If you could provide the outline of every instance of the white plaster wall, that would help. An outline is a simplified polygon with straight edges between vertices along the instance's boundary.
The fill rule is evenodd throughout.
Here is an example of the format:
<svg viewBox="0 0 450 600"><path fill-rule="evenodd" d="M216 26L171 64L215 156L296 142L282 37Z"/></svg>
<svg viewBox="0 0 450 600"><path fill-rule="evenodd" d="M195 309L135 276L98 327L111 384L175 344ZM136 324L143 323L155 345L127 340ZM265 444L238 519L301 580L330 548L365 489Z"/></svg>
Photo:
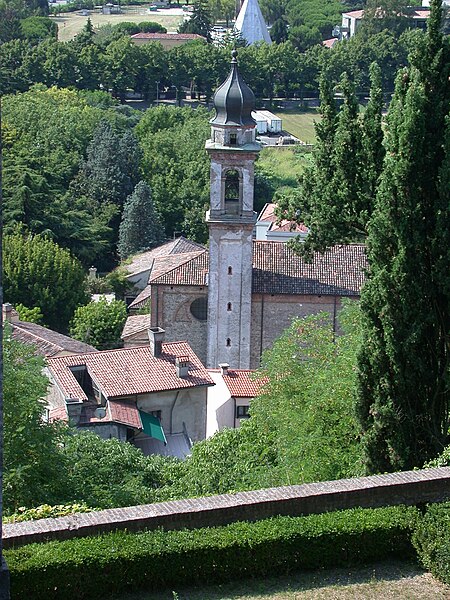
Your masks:
<svg viewBox="0 0 450 600"><path fill-rule="evenodd" d="M209 371L209 374L215 383L215 386L208 388L207 401L207 416L206 437L210 437L215 433L226 427L230 428L234 428L234 402L220 372L213 372Z"/></svg>

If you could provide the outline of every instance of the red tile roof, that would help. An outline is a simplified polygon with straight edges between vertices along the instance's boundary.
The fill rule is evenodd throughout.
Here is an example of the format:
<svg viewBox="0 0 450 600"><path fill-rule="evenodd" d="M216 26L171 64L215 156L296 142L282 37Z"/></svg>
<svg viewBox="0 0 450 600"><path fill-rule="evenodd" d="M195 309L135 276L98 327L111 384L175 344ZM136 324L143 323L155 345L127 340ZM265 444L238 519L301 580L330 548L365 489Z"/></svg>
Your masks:
<svg viewBox="0 0 450 600"><path fill-rule="evenodd" d="M151 325L151 317L149 313L145 315L134 315L128 316L127 320L123 329L121 337L123 339L127 337L148 329Z"/></svg>
<svg viewBox="0 0 450 600"><path fill-rule="evenodd" d="M187 342L168 342L162 344L162 354L158 357L154 357L149 346L128 348L62 357L51 358L48 362L48 367L62 391L67 398L77 398L87 402L87 396L77 381L70 367L85 366L88 372L108 399L162 391L189 388L214 384L206 370ZM188 355L190 360L188 376L181 378L176 375L175 357Z"/></svg>
<svg viewBox="0 0 450 600"><path fill-rule="evenodd" d="M203 247L200 251L188 252L162 257L155 259L149 281L150 283L167 273L181 266L206 251Z"/></svg>
<svg viewBox="0 0 450 600"><path fill-rule="evenodd" d="M267 221L271 223L271 225L269 228L270 231L291 231L301 233L306 233L310 230L303 224L294 223L293 221L289 221L284 219L278 224L277 223L278 218L275 213L276 207L276 203L267 203L264 207L259 217L258 216L258 221Z"/></svg>
<svg viewBox="0 0 450 600"><path fill-rule="evenodd" d="M252 293L280 294L358 296L364 279L364 271L367 267L367 263L364 244L355 244L332 247L323 254L316 253L311 263L306 263L283 242L253 241L253 274ZM154 280L151 284L206 286L209 263L208 254L205 250L202 254Z"/></svg>
<svg viewBox="0 0 450 600"><path fill-rule="evenodd" d="M322 41L322 46L326 47L327 48L332 48L338 41L338 39L336 38L330 38L332 39L327 39Z"/></svg>
<svg viewBox="0 0 450 600"><path fill-rule="evenodd" d="M209 259L208 252L205 250L194 258L188 261L166 273L152 280L152 284L184 285L207 286L207 277L209 266Z"/></svg>
<svg viewBox="0 0 450 600"><path fill-rule="evenodd" d="M50 422L57 421L67 421L67 423L69 419L68 416L66 406L59 406L57 407L51 408L49 411L49 420Z"/></svg>
<svg viewBox="0 0 450 600"><path fill-rule="evenodd" d="M130 310L132 308L136 309L141 308L146 305L151 297L151 286L147 285L144 289L133 301L129 306Z"/></svg>
<svg viewBox="0 0 450 600"><path fill-rule="evenodd" d="M99 405L86 405L82 407L80 418L78 425L83 426L83 425L104 424L113 422L123 424L138 429L142 429L142 422L136 405L125 401L115 400L109 400L106 405L105 410L105 415L102 419L98 413Z"/></svg>
<svg viewBox="0 0 450 600"><path fill-rule="evenodd" d="M224 381L227 386L232 397L247 398L252 398L256 397L267 380L255 377L256 371L252 370L232 369L229 368L222 376ZM209 372L220 372L220 369L208 369Z"/></svg>
<svg viewBox="0 0 450 600"><path fill-rule="evenodd" d="M122 266L129 272L130 275L134 275L147 270L151 269L156 258L176 254L183 254L188 252L192 252L204 250L203 246L197 243L187 239L182 236L170 241L150 250L136 255L132 258L130 263Z"/></svg>
<svg viewBox="0 0 450 600"><path fill-rule="evenodd" d="M37 354L47 357L51 357L64 352L75 354L93 352L97 352L97 349L90 345L79 341L34 323L22 321L9 322L12 328L12 338L23 343L35 345Z"/></svg>

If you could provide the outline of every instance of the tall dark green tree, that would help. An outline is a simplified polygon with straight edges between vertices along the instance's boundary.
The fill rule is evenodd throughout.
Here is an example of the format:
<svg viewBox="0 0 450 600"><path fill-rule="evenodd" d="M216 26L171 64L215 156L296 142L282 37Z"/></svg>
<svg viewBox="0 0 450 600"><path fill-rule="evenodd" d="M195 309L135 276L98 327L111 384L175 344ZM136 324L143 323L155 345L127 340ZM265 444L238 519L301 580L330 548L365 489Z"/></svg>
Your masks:
<svg viewBox="0 0 450 600"><path fill-rule="evenodd" d="M212 21L206 0L196 0L193 4L193 10L190 19L183 22L180 26L178 30L181 33L194 33L203 36L208 42L212 41L211 35Z"/></svg>
<svg viewBox="0 0 450 600"><path fill-rule="evenodd" d="M123 210L122 219L119 230L119 238L118 249L120 257L123 259L135 253L147 250L161 243L164 239L164 229L154 208L152 200L150 187L143 180L137 184L133 193L128 197Z"/></svg>
<svg viewBox="0 0 450 600"><path fill-rule="evenodd" d="M297 250L307 258L317 251L323 252L328 246L364 240L369 220L373 210L375 192L377 187L384 154L381 118L382 104L382 94L380 80L380 69L374 64L371 68L371 96L364 115L360 115L354 87L345 73L341 79L340 87L343 93L344 101L340 111L336 112L331 85L328 78L322 77L321 88L321 109L323 116L322 122L316 125L316 130L318 141L314 150L312 166L305 171L296 194L279 202L281 214L311 226L311 232L305 242L296 244Z"/></svg>
<svg viewBox="0 0 450 600"><path fill-rule="evenodd" d="M387 152L368 238L369 274L362 292L363 338L359 359L358 407L368 472L381 472L413 468L438 455L448 442L450 389L449 363L450 359L450 135L449 105L450 101L450 49L441 35L441 0L433 0L426 36L410 57L410 67L398 73L395 93L388 116Z"/></svg>

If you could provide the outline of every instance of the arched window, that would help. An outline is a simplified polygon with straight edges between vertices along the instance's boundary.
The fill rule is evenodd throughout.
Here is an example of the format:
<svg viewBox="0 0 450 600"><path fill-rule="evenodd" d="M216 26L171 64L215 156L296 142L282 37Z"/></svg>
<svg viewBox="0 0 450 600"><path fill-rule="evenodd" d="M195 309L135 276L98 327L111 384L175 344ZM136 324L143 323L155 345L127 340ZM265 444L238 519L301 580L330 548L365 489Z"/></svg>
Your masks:
<svg viewBox="0 0 450 600"><path fill-rule="evenodd" d="M202 297L196 299L191 303L190 308L191 313L197 320L202 321L207 321L207 297Z"/></svg>
<svg viewBox="0 0 450 600"><path fill-rule="evenodd" d="M231 346L231 339L229 338L227 338L226 342L226 346L229 347Z"/></svg>
<svg viewBox="0 0 450 600"><path fill-rule="evenodd" d="M232 275L232 268L230 265L228 268L228 275Z"/></svg>
<svg viewBox="0 0 450 600"><path fill-rule="evenodd" d="M227 305L227 311L231 311L232 310L232 306L231 302L228 302Z"/></svg>
<svg viewBox="0 0 450 600"><path fill-rule="evenodd" d="M238 201L240 194L240 182L239 173L236 169L231 169L226 172L225 181L225 201Z"/></svg>

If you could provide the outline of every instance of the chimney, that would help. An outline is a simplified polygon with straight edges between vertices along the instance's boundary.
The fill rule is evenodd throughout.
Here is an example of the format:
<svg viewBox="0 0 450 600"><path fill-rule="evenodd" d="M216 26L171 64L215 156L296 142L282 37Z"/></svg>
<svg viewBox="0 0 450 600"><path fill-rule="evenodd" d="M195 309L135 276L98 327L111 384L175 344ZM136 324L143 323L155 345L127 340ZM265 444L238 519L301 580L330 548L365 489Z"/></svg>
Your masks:
<svg viewBox="0 0 450 600"><path fill-rule="evenodd" d="M160 356L162 351L162 343L165 337L165 330L159 327L150 327L148 330L148 334L150 345L151 351L153 356L156 357Z"/></svg>
<svg viewBox="0 0 450 600"><path fill-rule="evenodd" d="M95 280L97 276L97 268L93 266L92 265L89 269L88 279L91 280Z"/></svg>
<svg viewBox="0 0 450 600"><path fill-rule="evenodd" d="M2 315L3 323L7 323L6 322L10 323L19 321L19 316L17 312L12 306L10 303L4 303L2 306Z"/></svg>
<svg viewBox="0 0 450 600"><path fill-rule="evenodd" d="M69 397L65 399L68 417L69 417L69 420L76 424L80 421L82 406L83 408L83 401L78 398Z"/></svg>
<svg viewBox="0 0 450 600"><path fill-rule="evenodd" d="M184 378L188 376L189 364L189 357L187 356L178 356L180 357L176 357L176 362L175 360L176 368L177 377Z"/></svg>
<svg viewBox="0 0 450 600"><path fill-rule="evenodd" d="M219 366L221 370L221 375L226 375L228 371L229 367L229 364L225 363L220 363Z"/></svg>

